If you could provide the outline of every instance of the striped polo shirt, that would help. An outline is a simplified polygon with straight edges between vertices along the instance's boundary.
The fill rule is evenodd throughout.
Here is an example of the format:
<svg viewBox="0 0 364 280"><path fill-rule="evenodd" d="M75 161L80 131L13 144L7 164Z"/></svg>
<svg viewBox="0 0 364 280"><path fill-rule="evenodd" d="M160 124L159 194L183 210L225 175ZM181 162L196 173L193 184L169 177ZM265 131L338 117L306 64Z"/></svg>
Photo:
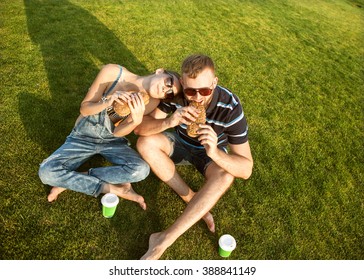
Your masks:
<svg viewBox="0 0 364 280"><path fill-rule="evenodd" d="M245 115L244 114L242 106L238 97L227 89L218 85L214 90L212 99L206 111L206 123L212 127L218 136L218 147L225 147L229 144L240 144L245 143L248 139L248 127ZM158 108L168 114L173 112L182 107L188 106L188 101L184 97L177 100L168 101L164 101L159 104ZM204 149L204 148L200 143L197 138L192 138L187 135L185 123L175 127L176 132L180 137L184 143L195 148Z"/></svg>

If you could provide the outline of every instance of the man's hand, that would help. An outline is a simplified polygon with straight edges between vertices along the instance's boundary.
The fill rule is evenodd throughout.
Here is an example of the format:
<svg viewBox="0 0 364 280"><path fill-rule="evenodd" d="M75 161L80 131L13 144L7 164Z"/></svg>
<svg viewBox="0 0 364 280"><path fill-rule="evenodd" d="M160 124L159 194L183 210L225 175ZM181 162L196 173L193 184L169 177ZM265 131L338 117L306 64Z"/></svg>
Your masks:
<svg viewBox="0 0 364 280"><path fill-rule="evenodd" d="M189 125L191 122L195 121L198 116L198 110L195 108L191 106L187 106L177 109L169 118L169 127L173 127L177 126L181 124Z"/></svg>
<svg viewBox="0 0 364 280"><path fill-rule="evenodd" d="M200 127L197 132L199 134L198 139L200 142L205 148L207 154L212 160L216 154L218 150L217 144L218 140L218 138L215 132L212 128L211 126L204 124L200 124L199 127Z"/></svg>

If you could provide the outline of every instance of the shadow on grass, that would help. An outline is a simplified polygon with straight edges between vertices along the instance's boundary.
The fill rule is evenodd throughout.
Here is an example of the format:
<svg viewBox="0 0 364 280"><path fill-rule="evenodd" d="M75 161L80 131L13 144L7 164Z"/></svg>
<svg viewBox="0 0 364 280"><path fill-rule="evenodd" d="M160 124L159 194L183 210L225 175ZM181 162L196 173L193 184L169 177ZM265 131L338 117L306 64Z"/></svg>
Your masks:
<svg viewBox="0 0 364 280"><path fill-rule="evenodd" d="M95 78L101 66L108 63L119 63L137 73L144 74L148 72L146 68L114 34L108 28L89 12L65 0L55 1L24 1L27 19L28 31L32 41L38 45L43 57L44 66L47 75L51 96L42 96L41 92L37 92L37 96L24 92L19 99L19 108L21 117L30 138L38 142L46 152L51 153L63 142L70 131L79 113L80 104L92 82ZM50 138L59 139L55 142Z"/></svg>
<svg viewBox="0 0 364 280"><path fill-rule="evenodd" d="M139 74L144 74L148 72L146 68L114 34L107 27L88 11L65 0L55 1L25 1L24 2L26 11L28 31L32 41L38 45L43 57L44 68L47 74L50 96L44 96L40 91L35 94L23 92L19 97L19 113L29 138L40 145L46 153L50 154L64 142L66 137L70 132L79 113L79 106L89 87L103 64L114 63L120 64ZM133 240L124 243L131 247L126 250L130 253L129 258L141 257L135 252ZM106 164L99 157L95 157L83 167ZM136 228L132 231L147 232L142 220L138 222L132 221ZM114 226L123 238L131 238L116 221ZM156 192L148 192L150 201L155 201ZM152 214L148 214L150 219L158 226L157 221ZM129 215L133 216L132 212L126 212L124 218ZM135 144L135 137L131 136L133 147ZM138 186L144 186L142 181ZM142 219L146 217L136 215Z"/></svg>

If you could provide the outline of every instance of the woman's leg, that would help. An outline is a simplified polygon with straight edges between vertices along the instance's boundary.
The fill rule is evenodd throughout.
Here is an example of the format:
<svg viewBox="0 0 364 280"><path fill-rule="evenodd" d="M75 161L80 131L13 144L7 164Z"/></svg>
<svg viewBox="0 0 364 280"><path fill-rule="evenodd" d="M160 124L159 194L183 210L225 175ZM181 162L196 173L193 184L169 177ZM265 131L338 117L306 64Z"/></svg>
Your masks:
<svg viewBox="0 0 364 280"><path fill-rule="evenodd" d="M95 147L93 143L76 138L68 137L65 143L49 157L42 162L39 169L39 176L42 182L52 186L57 187L51 191L49 199L52 201L56 199L59 193L60 193L66 189L84 193L89 195L96 196L100 193L103 182L97 178L84 173L74 171L82 164L95 154Z"/></svg>
<svg viewBox="0 0 364 280"><path fill-rule="evenodd" d="M128 146L125 142L121 141L113 141L103 144L99 144L98 149L98 153L111 163L113 164L113 166L99 167L90 169L88 174L96 177L105 182L112 184L118 184L138 182L144 180L149 174L150 170L149 166L141 157L135 150Z"/></svg>
<svg viewBox="0 0 364 280"><path fill-rule="evenodd" d="M98 146L100 154L115 166L112 166L93 168L89 170L89 175L94 176L105 182L102 188L101 192L106 193L110 192L115 194L122 198L140 203L139 204L141 208L146 209L146 204L143 197L136 193L133 189L130 183L140 181L144 179L148 176L150 169L148 164L143 160L137 152L128 146L126 142L119 139L122 141L112 141L107 144L103 144Z"/></svg>

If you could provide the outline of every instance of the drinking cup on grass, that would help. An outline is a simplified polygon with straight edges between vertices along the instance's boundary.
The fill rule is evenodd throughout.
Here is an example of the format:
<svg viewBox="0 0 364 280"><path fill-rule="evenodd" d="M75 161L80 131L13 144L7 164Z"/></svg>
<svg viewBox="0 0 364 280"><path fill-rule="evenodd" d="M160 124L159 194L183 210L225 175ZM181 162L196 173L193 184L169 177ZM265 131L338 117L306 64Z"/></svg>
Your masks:
<svg viewBox="0 0 364 280"><path fill-rule="evenodd" d="M232 236L228 234L224 234L226 235L222 235L219 240L219 253L221 257L229 257L231 253L236 247L236 242L233 236Z"/></svg>
<svg viewBox="0 0 364 280"><path fill-rule="evenodd" d="M116 209L119 202L119 199L117 195L110 193L108 193L104 195L101 200L102 206L102 211L103 215L105 218L109 218L113 217L114 214Z"/></svg>

